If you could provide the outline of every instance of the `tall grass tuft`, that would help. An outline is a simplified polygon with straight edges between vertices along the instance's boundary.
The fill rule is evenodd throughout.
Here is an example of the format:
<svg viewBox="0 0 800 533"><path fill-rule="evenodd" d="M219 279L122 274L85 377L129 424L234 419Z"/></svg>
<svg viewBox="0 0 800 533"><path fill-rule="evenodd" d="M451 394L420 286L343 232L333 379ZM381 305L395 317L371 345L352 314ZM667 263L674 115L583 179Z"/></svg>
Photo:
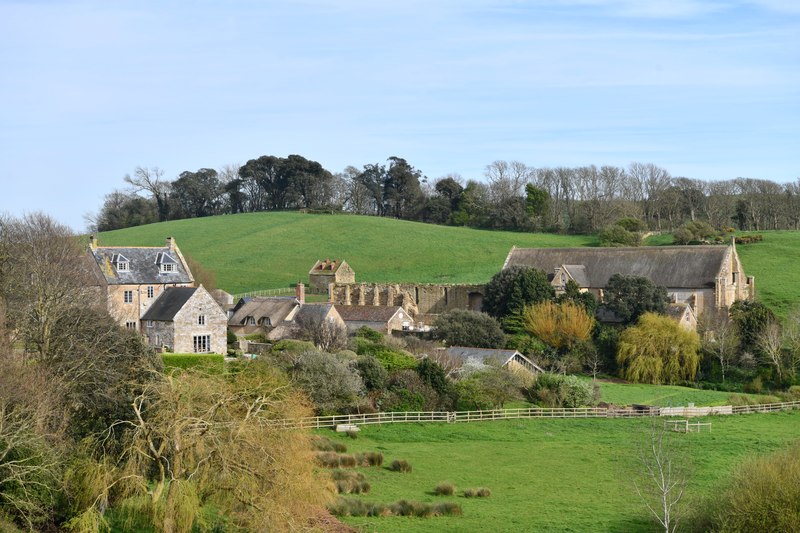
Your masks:
<svg viewBox="0 0 800 533"><path fill-rule="evenodd" d="M383 463L383 454L379 452L364 452L355 454L356 461L359 466L380 467Z"/></svg>
<svg viewBox="0 0 800 533"><path fill-rule="evenodd" d="M363 474L359 472L343 470L334 470L331 475L339 494L360 494L369 492L371 486L366 480Z"/></svg>
<svg viewBox="0 0 800 533"><path fill-rule="evenodd" d="M339 498L336 502L328 507L329 511L336 516L402 516L423 518L437 516L462 516L462 509L458 504L451 502L444 502L433 505L422 502L410 500L402 500L389 504L371 503L355 499Z"/></svg>
<svg viewBox="0 0 800 533"><path fill-rule="evenodd" d="M435 487L434 492L435 494L441 496L452 496L455 491L455 487L452 483L446 482L441 482Z"/></svg>
<svg viewBox="0 0 800 533"><path fill-rule="evenodd" d="M340 453L344 453L348 450L345 444L337 442L323 436L315 436L312 441L312 446L315 451L328 452L330 451Z"/></svg>
<svg viewBox="0 0 800 533"><path fill-rule="evenodd" d="M411 473L412 469L411 465L405 460L393 460L389 467L390 470L392 471L404 473Z"/></svg>
<svg viewBox="0 0 800 533"><path fill-rule="evenodd" d="M491 490L484 487L476 488L465 489L463 495L467 498L487 498L491 496Z"/></svg>
<svg viewBox="0 0 800 533"><path fill-rule="evenodd" d="M356 458L352 455L336 453L337 452L317 452L315 457L318 464L325 468L353 468L357 466Z"/></svg>

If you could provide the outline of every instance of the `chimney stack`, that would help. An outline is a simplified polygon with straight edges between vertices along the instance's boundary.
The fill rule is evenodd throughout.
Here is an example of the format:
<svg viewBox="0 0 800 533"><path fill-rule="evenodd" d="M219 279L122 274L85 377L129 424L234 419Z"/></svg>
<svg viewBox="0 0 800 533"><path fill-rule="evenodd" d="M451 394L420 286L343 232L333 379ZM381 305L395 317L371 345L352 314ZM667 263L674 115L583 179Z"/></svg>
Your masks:
<svg viewBox="0 0 800 533"><path fill-rule="evenodd" d="M299 281L296 285L296 298L302 306L305 304L305 288L303 283Z"/></svg>
<svg viewBox="0 0 800 533"><path fill-rule="evenodd" d="M166 239L166 245L170 251L174 251L175 249L175 244L174 240L172 236L168 236Z"/></svg>

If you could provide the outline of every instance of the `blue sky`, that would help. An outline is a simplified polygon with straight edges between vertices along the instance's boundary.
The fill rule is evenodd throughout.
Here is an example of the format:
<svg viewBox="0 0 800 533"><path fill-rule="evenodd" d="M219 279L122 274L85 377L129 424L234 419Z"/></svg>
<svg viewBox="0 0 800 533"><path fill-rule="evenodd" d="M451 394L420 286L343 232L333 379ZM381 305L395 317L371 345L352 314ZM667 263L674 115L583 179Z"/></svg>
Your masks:
<svg viewBox="0 0 800 533"><path fill-rule="evenodd" d="M331 171L402 156L431 179L450 173L481 179L485 165L499 159L518 160L535 167L652 162L677 175L709 180L751 177L786 182L800 178L800 2L793 0L571 0L557 1L405 0L401 1L333 0L222 2L0 1L0 212L14 215L41 210L82 231L84 214L97 211L105 194L124 185L121 178L138 166L159 166L170 179L183 171L243 162L264 154L284 156L295 153L318 161Z"/></svg>

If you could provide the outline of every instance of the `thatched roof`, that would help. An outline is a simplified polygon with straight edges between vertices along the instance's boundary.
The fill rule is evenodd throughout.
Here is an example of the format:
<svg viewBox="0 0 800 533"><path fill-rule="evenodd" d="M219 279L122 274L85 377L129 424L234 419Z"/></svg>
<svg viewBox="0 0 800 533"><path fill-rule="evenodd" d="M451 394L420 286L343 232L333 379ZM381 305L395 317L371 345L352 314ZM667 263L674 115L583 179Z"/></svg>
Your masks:
<svg viewBox="0 0 800 533"><path fill-rule="evenodd" d="M565 266L572 275L585 281L584 287L601 288L606 286L610 277L616 274L644 277L658 285L670 288L701 288L714 287L716 279L724 263L729 247L712 245L708 246L682 246L610 248L512 248L503 267L526 266L542 270L552 278L556 269Z"/></svg>

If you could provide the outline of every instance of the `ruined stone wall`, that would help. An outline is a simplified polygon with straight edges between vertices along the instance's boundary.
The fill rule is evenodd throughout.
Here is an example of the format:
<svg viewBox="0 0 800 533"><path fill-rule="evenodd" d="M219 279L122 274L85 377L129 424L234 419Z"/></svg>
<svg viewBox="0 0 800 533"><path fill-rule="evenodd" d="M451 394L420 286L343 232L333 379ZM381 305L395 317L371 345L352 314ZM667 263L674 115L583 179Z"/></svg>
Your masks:
<svg viewBox="0 0 800 533"><path fill-rule="evenodd" d="M436 315L456 309L468 309L480 311L485 290L485 285L419 284L332 283L329 287L330 302L340 305L367 305L400 306L418 322L428 323Z"/></svg>

